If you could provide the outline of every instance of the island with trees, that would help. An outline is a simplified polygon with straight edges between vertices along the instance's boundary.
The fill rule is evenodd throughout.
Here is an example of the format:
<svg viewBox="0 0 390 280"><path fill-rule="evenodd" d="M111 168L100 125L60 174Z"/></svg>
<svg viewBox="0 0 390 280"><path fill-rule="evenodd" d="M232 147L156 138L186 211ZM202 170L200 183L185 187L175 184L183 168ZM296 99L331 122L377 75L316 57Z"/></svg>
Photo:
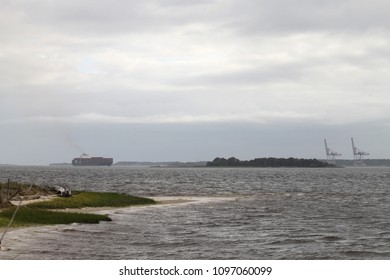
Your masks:
<svg viewBox="0 0 390 280"><path fill-rule="evenodd" d="M328 167L333 167L335 166L326 162L315 159L289 158L276 158L272 157L264 158L257 158L250 160L240 160L234 157L231 157L227 159L218 157L212 161L207 163L206 167L307 167L311 168Z"/></svg>

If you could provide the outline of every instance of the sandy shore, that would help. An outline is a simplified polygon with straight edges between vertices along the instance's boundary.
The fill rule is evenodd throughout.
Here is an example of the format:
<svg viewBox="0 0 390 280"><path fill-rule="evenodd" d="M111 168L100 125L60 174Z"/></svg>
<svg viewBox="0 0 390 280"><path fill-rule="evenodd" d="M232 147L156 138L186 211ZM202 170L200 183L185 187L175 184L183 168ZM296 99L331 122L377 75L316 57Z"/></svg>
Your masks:
<svg viewBox="0 0 390 280"><path fill-rule="evenodd" d="M23 197L23 199L21 203L19 200L15 200L9 201L14 205L20 205L18 204L24 205L35 202L38 202L50 200L59 196L55 195L48 195L46 196L37 196Z"/></svg>
<svg viewBox="0 0 390 280"><path fill-rule="evenodd" d="M76 212L81 213L101 213L101 212L113 210L127 208L131 208L138 207L136 208L145 207L154 207L160 205L166 205L184 203L193 202L194 200L187 198L164 197L163 197L147 197L152 199L158 203L156 204L136 205L120 207L92 207L65 209L54 209L50 211L54 211Z"/></svg>

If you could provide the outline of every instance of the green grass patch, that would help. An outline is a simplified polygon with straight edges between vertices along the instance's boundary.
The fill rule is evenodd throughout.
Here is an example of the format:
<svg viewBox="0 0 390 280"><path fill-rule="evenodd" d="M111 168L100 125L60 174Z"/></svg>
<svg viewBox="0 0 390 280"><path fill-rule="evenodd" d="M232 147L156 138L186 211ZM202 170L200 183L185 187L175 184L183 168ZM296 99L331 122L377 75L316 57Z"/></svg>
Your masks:
<svg viewBox="0 0 390 280"><path fill-rule="evenodd" d="M140 197L123 194L113 193L87 192L81 192L69 197L60 197L47 201L32 203L28 205L29 208L50 209L58 209L94 207L124 207L128 206L137 205L153 204L156 202L151 199Z"/></svg>
<svg viewBox="0 0 390 280"><path fill-rule="evenodd" d="M103 215L82 213L73 213L67 212L51 211L39 209L33 209L25 207L21 207L18 211L13 222L12 226L15 227L25 226L44 225L60 224L83 223L98 223L101 221L112 221L107 215ZM12 207L7 209L0 212L0 227L4 227L7 226L16 208L17 207Z"/></svg>
<svg viewBox="0 0 390 280"><path fill-rule="evenodd" d="M113 193L89 192L74 192L73 196L69 197L57 197L46 201L30 203L19 208L11 227L13 227L60 224L83 223L98 223L101 221L112 221L107 215L103 215L88 213L80 213L60 211L50 211L50 209L78 209L88 207L123 207L137 205L153 204L156 203L154 200L146 198L123 194ZM17 207L8 207L0 210L0 227L6 227L8 224L16 208ZM33 189L29 189L28 195L39 193L41 195L53 194L53 190L47 190L36 185ZM14 189L18 188L25 192L29 186L25 185L14 185L9 188ZM4 189L5 185L0 186Z"/></svg>

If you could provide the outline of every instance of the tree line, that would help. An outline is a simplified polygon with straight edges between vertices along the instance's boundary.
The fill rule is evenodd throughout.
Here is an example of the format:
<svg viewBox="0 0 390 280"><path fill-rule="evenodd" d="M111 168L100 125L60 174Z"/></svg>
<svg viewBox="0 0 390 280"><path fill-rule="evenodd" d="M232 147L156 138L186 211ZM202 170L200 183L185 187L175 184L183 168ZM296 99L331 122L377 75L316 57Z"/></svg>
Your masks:
<svg viewBox="0 0 390 280"><path fill-rule="evenodd" d="M218 157L211 162L207 162L206 166L211 167L330 167L335 166L326 162L320 161L316 159L304 159L300 158L300 159L291 157L287 158L276 158L272 157L264 158L257 158L250 160L244 160L242 161L234 157L231 157L227 159Z"/></svg>

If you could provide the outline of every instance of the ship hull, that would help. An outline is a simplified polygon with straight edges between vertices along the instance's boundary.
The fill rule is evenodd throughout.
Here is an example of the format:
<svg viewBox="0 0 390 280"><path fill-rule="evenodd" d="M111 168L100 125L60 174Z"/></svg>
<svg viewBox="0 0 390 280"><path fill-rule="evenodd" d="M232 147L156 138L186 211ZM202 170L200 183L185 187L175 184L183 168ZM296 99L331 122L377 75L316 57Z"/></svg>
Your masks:
<svg viewBox="0 0 390 280"><path fill-rule="evenodd" d="M111 166L113 163L113 158L94 157L90 157L92 158L74 158L72 161L72 165L75 166Z"/></svg>

